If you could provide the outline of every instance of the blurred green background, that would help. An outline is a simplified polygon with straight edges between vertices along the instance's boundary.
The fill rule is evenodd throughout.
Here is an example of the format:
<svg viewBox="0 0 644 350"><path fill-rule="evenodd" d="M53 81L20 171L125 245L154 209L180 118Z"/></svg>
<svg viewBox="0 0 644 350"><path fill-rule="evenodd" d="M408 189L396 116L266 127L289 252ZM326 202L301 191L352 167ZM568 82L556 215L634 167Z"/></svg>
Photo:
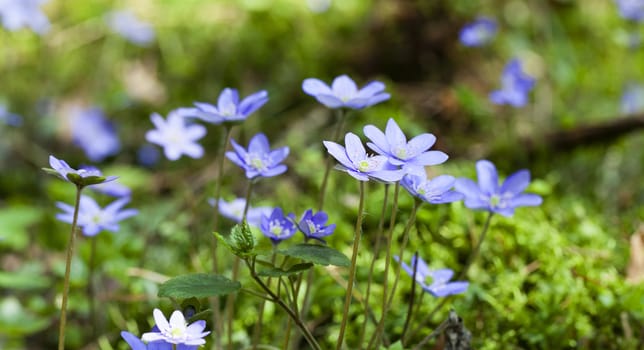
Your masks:
<svg viewBox="0 0 644 350"><path fill-rule="evenodd" d="M132 204L141 214L122 223L119 233L102 232L96 239L95 281L100 312L95 327L89 327L89 304L85 296L90 267L91 238L80 238L73 266L68 338L69 349L127 349L118 332L124 329L138 335L150 330L152 308L172 309L173 302L155 297L160 279L209 269L212 211L205 200L212 194L222 130L208 125L208 135L200 141L207 151L202 159L161 160L145 168L136 160L153 112L162 113L200 101L214 103L223 87L237 87L243 96L265 88L271 100L234 132L233 138L243 144L259 130L267 134L273 145L290 146L289 171L283 176L260 181L254 190L253 205L279 206L298 215L316 203L325 158L321 141L332 137L334 115L300 90L304 78L316 77L328 82L340 74L349 74L360 86L375 78L386 83L392 100L351 114L345 129L359 134L366 123L383 129L388 118L395 118L408 136L430 131L439 138L435 148L450 154L450 160L429 172L474 178L474 161L485 158L494 161L503 177L521 168L530 169L534 180L529 190L545 197L542 207L519 209L513 218L495 217L478 259L469 272L470 290L451 299L417 336L416 343L444 319L452 306L471 330L475 349L638 349L644 345L644 266L635 263L644 253L634 242L644 241L644 155L644 109L624 112L621 100L626 87L644 83L644 48L639 43L644 25L620 17L615 2L607 0L453 1L393 0L267 0L211 1L194 0L72 1L50 0L41 7L52 23L48 33L0 30L0 102L23 119L21 127L0 124L0 349L51 349L56 343L68 225L55 220L55 201L73 201L73 186L41 172L51 153L75 166L91 163L70 138L70 115L74 108L98 107L116 124L122 150L96 165L133 189ZM486 215L457 204L422 207L407 254L417 251L434 268L460 269L478 236ZM336 280L346 273L317 269L309 323L324 348L332 348L337 335L344 291ZM326 209L338 229L328 244L350 256L358 186L345 174L333 171ZM503 65L515 56L537 81L528 106L520 109L492 105L487 94L499 87ZM153 26L156 36L151 44L140 47L109 29L105 15L125 8ZM363 249L359 257L358 281L365 282L382 201L382 185L369 183ZM500 30L490 46L466 48L457 40L460 29L481 14L498 21ZM243 349L257 317L257 299L243 298L237 303L234 338ZM410 291L410 277L402 275L398 298L388 317L387 334L392 343L400 335ZM269 306L265 318L264 342L278 347L285 323L284 313ZM226 161L223 198L243 197L245 186L239 169ZM363 315L356 307L346 342L353 348ZM414 201L401 192L399 236ZM417 322L441 301L425 295ZM222 252L222 265L233 258ZM224 219L222 232L232 224ZM375 266L385 266L382 255Z"/></svg>

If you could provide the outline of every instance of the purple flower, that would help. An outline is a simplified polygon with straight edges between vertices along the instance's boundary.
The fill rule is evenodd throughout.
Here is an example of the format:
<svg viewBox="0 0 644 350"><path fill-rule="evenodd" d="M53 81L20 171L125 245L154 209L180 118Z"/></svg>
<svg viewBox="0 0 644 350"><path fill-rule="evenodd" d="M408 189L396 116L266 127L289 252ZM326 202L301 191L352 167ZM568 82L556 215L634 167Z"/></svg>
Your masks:
<svg viewBox="0 0 644 350"><path fill-rule="evenodd" d="M231 123L242 122L252 113L264 105L268 100L268 95L266 91L262 90L246 97L240 103L238 90L230 88L225 88L219 96L217 106L206 103L196 102L194 104L197 108L183 108L179 109L184 116L189 117L195 117L212 124Z"/></svg>
<svg viewBox="0 0 644 350"><path fill-rule="evenodd" d="M165 156L170 160L178 160L183 153L192 158L199 158L203 156L204 152L203 147L195 142L206 135L206 128L201 125L188 125L178 111L171 111L166 120L157 113L151 114L151 120L156 128L147 132L145 137L147 141L159 145L163 147Z"/></svg>
<svg viewBox="0 0 644 350"><path fill-rule="evenodd" d="M530 174L528 170L520 170L509 176L499 188L498 182L498 175L494 164L486 160L480 160L476 164L478 179L478 185L469 179L461 178L456 180L455 187L456 191L463 193L465 197L464 202L467 207L473 209L481 209L506 216L512 216L514 212L515 208L522 206L537 206L542 203L542 199L540 195L521 193L526 189L530 182Z"/></svg>
<svg viewBox="0 0 644 350"><path fill-rule="evenodd" d="M146 46L153 42L155 38L155 31L151 25L138 19L132 12L125 10L114 11L106 15L106 20L111 30L134 44L141 46Z"/></svg>
<svg viewBox="0 0 644 350"><path fill-rule="evenodd" d="M171 314L169 322L159 309L154 309L153 314L155 322L160 332L150 332L142 334L142 340L147 342L164 341L173 344L182 344L192 346L197 346L205 344L204 337L211 332L203 332L206 326L206 322L201 319L191 324L187 323L184 316L180 311L176 310Z"/></svg>
<svg viewBox="0 0 644 350"><path fill-rule="evenodd" d="M132 192L130 188L120 183L116 179L116 181L107 182L90 186L89 188L94 191L113 197L121 198L122 197L130 197Z"/></svg>
<svg viewBox="0 0 644 350"><path fill-rule="evenodd" d="M474 47L482 46L492 41L497 32L497 23L492 18L480 17L473 22L468 24L461 29L460 34L460 40L464 46Z"/></svg>
<svg viewBox="0 0 644 350"><path fill-rule="evenodd" d="M521 63L518 59L513 59L506 65L501 79L502 83L502 89L492 92L489 97L494 104L508 104L517 107L521 107L527 104L528 100L528 94L532 89L536 80L522 72Z"/></svg>
<svg viewBox="0 0 644 350"><path fill-rule="evenodd" d="M146 344L140 339L131 333L125 331L121 331L121 336L126 342L132 350L173 350L173 344L167 342L162 340L150 342ZM178 344L175 350L197 350L199 346L195 345L191 346L183 344ZM153 328L153 332L159 332L156 326Z"/></svg>
<svg viewBox="0 0 644 350"><path fill-rule="evenodd" d="M615 0L618 7L619 13L623 18L635 21L640 21L644 20L644 0Z"/></svg>
<svg viewBox="0 0 644 350"><path fill-rule="evenodd" d="M220 214L225 217L239 223L242 221L243 213L245 208L246 200L243 198L237 198L229 202L219 198L218 209ZM262 215L270 216L274 208L262 206L264 207L250 207L248 210L246 220L249 225L258 227L260 226ZM214 206L214 198L209 198L208 203L212 206Z"/></svg>
<svg viewBox="0 0 644 350"><path fill-rule="evenodd" d="M383 83L376 81L371 82L361 89L358 89L354 81L345 74L335 78L331 86L316 78L308 78L303 81L302 88L306 94L313 96L321 103L330 108L338 108L342 107L356 109L362 109L389 99L390 95L384 92L385 86Z"/></svg>
<svg viewBox="0 0 644 350"><path fill-rule="evenodd" d="M393 119L389 119L384 133L371 124L364 127L364 134L371 142L367 142L367 146L377 153L388 158L389 163L396 166L401 166L404 172L420 176L424 175L425 171L424 167L443 163L448 159L447 155L440 151L427 151L435 144L436 138L434 135L427 133L416 136L407 142L406 137L398 125Z"/></svg>
<svg viewBox="0 0 644 350"><path fill-rule="evenodd" d="M93 167L86 169L81 168L77 170L70 167L64 160L60 160L50 154L49 159L49 163L53 171L46 169L45 170L56 175L61 178L69 182L71 182L81 187L103 183L115 180L118 177L112 176L104 177L98 169Z"/></svg>
<svg viewBox="0 0 644 350"><path fill-rule="evenodd" d="M447 175L440 175L432 179L427 179L426 175L418 176L411 174L405 175L401 181L401 185L411 194L415 197L417 197L426 202L433 204L439 204L448 203L461 200L465 197L461 193L451 190L456 180L453 176Z"/></svg>
<svg viewBox="0 0 644 350"><path fill-rule="evenodd" d="M259 133L252 137L247 150L242 147L233 140L231 140L234 151L230 151L226 152L226 157L241 168L245 170L246 178L253 179L257 177L270 177L279 175L283 173L287 170L287 166L279 163L285 160L289 153L289 148L285 146L271 151L267 137L263 133Z"/></svg>
<svg viewBox="0 0 644 350"><path fill-rule="evenodd" d="M29 27L35 32L42 35L49 30L50 24L48 19L40 9L39 6L49 0L0 0L0 19L4 27L11 31L15 31L24 27Z"/></svg>
<svg viewBox="0 0 644 350"><path fill-rule="evenodd" d="M285 216L281 208L276 207L269 216L263 215L261 220L260 227L261 232L272 241L275 246L282 241L291 237L296 233L297 229L294 222L296 218L294 214L290 213Z"/></svg>
<svg viewBox="0 0 644 350"><path fill-rule="evenodd" d="M315 214L314 215L312 209L307 209L303 215L298 225L299 230L303 233L307 239L315 239L324 242L323 238L332 234L335 230L336 224L325 226L328 219L328 215L324 211L320 211Z"/></svg>
<svg viewBox="0 0 644 350"><path fill-rule="evenodd" d="M444 297L450 295L459 294L465 292L469 286L469 282L462 281L450 282L449 281L453 276L453 271L449 269L430 270L424 260L416 255L413 255L411 261L411 267L404 262L401 262L399 256L394 256L395 260L400 263L402 267L410 276L414 276L414 268L416 269L415 278L416 282L426 291L436 297ZM431 284L427 285L427 277L431 278Z"/></svg>
<svg viewBox="0 0 644 350"><path fill-rule="evenodd" d="M137 159L140 164L145 167L151 167L155 165L158 161L160 157L159 151L156 147L148 143L144 143L146 144L141 145L137 151Z"/></svg>
<svg viewBox="0 0 644 350"><path fill-rule="evenodd" d="M332 156L340 163L336 168L346 172L353 177L361 181L367 181L371 178L386 182L393 182L398 181L404 176L404 171L389 163L388 158L380 155L372 156L368 156L364 147L358 136L352 133L346 133L345 138L346 148L334 142L328 141L323 141L324 145Z"/></svg>
<svg viewBox="0 0 644 350"><path fill-rule="evenodd" d="M120 151L120 141L113 123L106 118L101 110L97 108L91 108L77 111L71 121L71 130L74 143L81 147L89 159L93 162L99 162L103 160L107 157L115 154Z"/></svg>
<svg viewBox="0 0 644 350"><path fill-rule="evenodd" d="M87 236L94 236L103 230L114 232L118 231L120 221L138 214L138 210L134 209L129 209L121 210L130 200L129 196L116 200L102 209L91 197L83 195L80 200L77 225L83 229L83 234ZM62 202L57 202L56 206L64 212L55 215L58 220L69 223L73 222L74 207Z"/></svg>
<svg viewBox="0 0 644 350"><path fill-rule="evenodd" d="M21 116L13 113L10 113L7 108L4 104L0 103L0 123L2 123L8 125L17 127L22 125L23 121Z"/></svg>
<svg viewBox="0 0 644 350"><path fill-rule="evenodd" d="M644 86L635 84L632 84L627 86L621 98L621 112L625 114L633 114L638 112L644 109Z"/></svg>

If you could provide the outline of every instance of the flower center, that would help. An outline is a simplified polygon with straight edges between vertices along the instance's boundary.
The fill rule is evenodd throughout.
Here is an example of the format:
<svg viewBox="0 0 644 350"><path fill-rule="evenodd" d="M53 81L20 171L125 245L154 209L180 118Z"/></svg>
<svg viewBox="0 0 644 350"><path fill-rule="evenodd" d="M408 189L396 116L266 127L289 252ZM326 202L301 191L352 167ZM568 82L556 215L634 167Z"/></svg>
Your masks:
<svg viewBox="0 0 644 350"><path fill-rule="evenodd" d="M402 160L406 160L409 155L409 153L405 146L399 146L397 148L396 146L395 153L396 157Z"/></svg>
<svg viewBox="0 0 644 350"><path fill-rule="evenodd" d="M281 224L278 220L274 220L270 222L270 227L269 225L270 231L271 233L277 236L281 236L283 233L284 229Z"/></svg>
<svg viewBox="0 0 644 350"><path fill-rule="evenodd" d="M358 164L358 170L361 172L365 172L369 170L370 168L370 162L367 160L361 160Z"/></svg>
<svg viewBox="0 0 644 350"><path fill-rule="evenodd" d="M501 198L499 195L495 194L491 196L489 201L491 206L495 208L500 206L501 202Z"/></svg>
<svg viewBox="0 0 644 350"><path fill-rule="evenodd" d="M261 170L265 170L267 166L261 156L256 154L251 154L248 156L248 160L247 162L251 167L261 171Z"/></svg>
<svg viewBox="0 0 644 350"><path fill-rule="evenodd" d="M173 326L170 331L170 334L172 338L181 338L185 337L186 327L185 323L184 325Z"/></svg>
<svg viewBox="0 0 644 350"><path fill-rule="evenodd" d="M306 223L310 233L312 234L318 231L318 226L311 220L307 220Z"/></svg>

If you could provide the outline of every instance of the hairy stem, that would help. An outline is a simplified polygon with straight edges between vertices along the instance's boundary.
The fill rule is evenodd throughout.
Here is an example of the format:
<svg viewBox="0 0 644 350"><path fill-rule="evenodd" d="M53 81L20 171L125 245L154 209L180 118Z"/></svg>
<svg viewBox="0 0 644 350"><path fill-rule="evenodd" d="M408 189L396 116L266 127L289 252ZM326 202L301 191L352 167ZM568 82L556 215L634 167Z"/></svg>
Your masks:
<svg viewBox="0 0 644 350"><path fill-rule="evenodd" d="M464 267L456 280L461 280L466 277L467 272L473 263L477 256L480 250L482 244L484 240L489 227L490 222L494 212L489 212L481 234L476 246L470 255Z"/></svg>
<svg viewBox="0 0 644 350"><path fill-rule="evenodd" d="M77 186L75 204L73 217L70 235L67 247L66 258L66 264L62 298L61 313L59 329L59 335L58 350L64 350L65 344L66 316L66 312L68 300L70 275L71 271L71 264L73 256L74 245L77 226L77 222L81 196L82 186Z"/></svg>
<svg viewBox="0 0 644 350"><path fill-rule="evenodd" d="M415 300L416 287L417 283L416 280L418 264L418 252L415 252L412 261L413 266L412 283L411 294L408 307L408 311L400 338L404 347L404 340L406 331L409 325L412 318L414 302Z"/></svg>
<svg viewBox="0 0 644 350"><path fill-rule="evenodd" d="M365 187L364 182L360 180L360 194L359 205L355 229L355 234L351 262L348 279L347 288L344 306L342 322L341 325L336 348L338 350L342 348L344 336L348 319L349 310L351 302L354 282L356 271L357 259L362 231L362 219L364 207Z"/></svg>

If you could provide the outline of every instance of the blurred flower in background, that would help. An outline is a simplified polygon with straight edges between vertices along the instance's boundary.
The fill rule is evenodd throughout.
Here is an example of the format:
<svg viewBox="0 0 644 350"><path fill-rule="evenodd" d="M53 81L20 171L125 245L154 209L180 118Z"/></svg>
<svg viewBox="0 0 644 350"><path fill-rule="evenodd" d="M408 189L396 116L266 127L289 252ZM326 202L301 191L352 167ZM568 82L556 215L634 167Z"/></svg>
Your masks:
<svg viewBox="0 0 644 350"><path fill-rule="evenodd" d="M517 59L512 59L505 67L501 78L502 88L499 90L492 92L489 97L493 103L502 105L507 104L517 107L521 107L527 104L528 100L528 95L534 86L535 83L535 79L524 73L521 66L521 62Z"/></svg>
<svg viewBox="0 0 644 350"><path fill-rule="evenodd" d="M461 281L449 282L453 275L453 270L449 269L430 270L425 261L417 255L413 255L411 261L411 267L404 262L402 262L398 256L394 256L394 259L399 262L406 273L415 278L416 282L426 291L436 297L444 297L450 295L459 294L465 292L469 286L469 282ZM427 284L429 278L431 280L431 284Z"/></svg>
<svg viewBox="0 0 644 350"><path fill-rule="evenodd" d="M186 117L195 117L209 123L215 124L241 122L247 119L250 114L254 112L262 106L268 101L268 94L264 89L248 96L240 101L238 90L230 88L225 88L218 97L217 106L206 103L198 102L194 102L195 108L181 108L177 110Z"/></svg>
<svg viewBox="0 0 644 350"><path fill-rule="evenodd" d="M252 179L259 177L271 177L279 175L283 173L287 170L287 166L281 163L285 160L289 153L289 147L284 146L271 151L268 139L264 133L259 133L252 137L247 150L238 144L232 138L231 141L234 151L226 151L226 157L244 170L247 178Z"/></svg>
<svg viewBox="0 0 644 350"><path fill-rule="evenodd" d="M119 231L119 223L120 221L138 214L138 210L134 209L122 209L130 200L129 196L117 200L102 208L91 197L83 195L80 200L77 225L82 228L84 236L94 236L104 230L115 232ZM74 207L62 202L57 202L56 206L64 212L55 215L58 220L68 223L72 223L74 211Z"/></svg>
<svg viewBox="0 0 644 350"><path fill-rule="evenodd" d="M635 21L640 21L644 20L644 0L616 0L617 5L619 13L623 18Z"/></svg>
<svg viewBox="0 0 644 350"><path fill-rule="evenodd" d="M41 35L47 32L50 27L50 23L48 19L38 6L48 1L49 0L0 0L0 19L4 27L11 31L15 31L24 27L28 27L37 33Z"/></svg>
<svg viewBox="0 0 644 350"><path fill-rule="evenodd" d="M307 5L310 10L315 13L322 13L327 11L330 7L332 3L332 0L306 0Z"/></svg>
<svg viewBox="0 0 644 350"><path fill-rule="evenodd" d="M197 141L206 135L206 129L203 125L187 124L184 118L176 111L171 111L168 115L167 120L157 113L151 114L151 120L157 129L149 130L145 136L147 141L159 145L163 147L165 156L170 160L178 160L183 153L192 158L201 158L204 153L203 147L195 141Z"/></svg>
<svg viewBox="0 0 644 350"><path fill-rule="evenodd" d="M463 45L471 47L476 47L485 45L493 40L497 32L497 23L492 18L480 17L473 22L466 25L461 29L460 36L460 40Z"/></svg>
<svg viewBox="0 0 644 350"><path fill-rule="evenodd" d="M218 207L219 213L223 216L238 223L242 221L243 214L245 207L247 201L243 198L237 198L229 202L219 198ZM257 227L260 225L262 216L270 216L274 208L263 206L261 207L249 207L248 210L246 220L249 225ZM215 198L209 198L208 203L213 207L215 203Z"/></svg>
<svg viewBox="0 0 644 350"><path fill-rule="evenodd" d="M297 228L294 222L296 218L294 214L290 213L285 216L281 208L277 207L273 211L269 216L263 215L261 220L260 227L261 232L272 241L275 246L282 241L291 237L297 232Z"/></svg>
<svg viewBox="0 0 644 350"><path fill-rule="evenodd" d="M448 203L461 200L464 197L461 193L451 190L456 180L453 176L447 175L440 175L430 180L426 175L420 176L410 174L406 174L401 181L401 184L412 196L417 197L428 203L435 204L439 204Z"/></svg>
<svg viewBox="0 0 644 350"><path fill-rule="evenodd" d="M114 123L108 120L100 109L96 108L80 109L75 112L70 120L71 124L72 139L75 144L82 148L89 160L93 162L99 162L110 156L117 154L121 148L120 141Z"/></svg>
<svg viewBox="0 0 644 350"><path fill-rule="evenodd" d="M118 182L118 179L110 182L106 182L90 186L89 188L94 191L100 193L113 197L121 198L122 197L130 197L132 192L130 188Z"/></svg>
<svg viewBox="0 0 644 350"><path fill-rule="evenodd" d="M309 78L304 80L302 84L302 88L305 93L316 98L322 104L329 108L342 108L361 109L387 100L391 97L388 93L384 92L385 86L382 82L374 81L368 84L361 89L358 89L356 83L346 75L342 75L335 78L331 86L316 78Z"/></svg>
<svg viewBox="0 0 644 350"><path fill-rule="evenodd" d="M624 114L633 114L644 110L644 86L637 84L629 84L625 89L621 98L621 112Z"/></svg>
<svg viewBox="0 0 644 350"><path fill-rule="evenodd" d="M0 103L0 123L8 125L17 127L22 125L23 121L22 117L19 115L9 112L7 108L4 104Z"/></svg>
<svg viewBox="0 0 644 350"><path fill-rule="evenodd" d="M111 30L134 44L141 46L146 46L152 43L155 38L155 31L151 25L138 19L133 13L127 10L112 11L106 15L106 20Z"/></svg>
<svg viewBox="0 0 644 350"><path fill-rule="evenodd" d="M151 167L155 165L159 161L160 155L158 148L153 145L149 143L144 143L146 144L141 145L137 151L137 159L138 163L145 167Z"/></svg>
<svg viewBox="0 0 644 350"><path fill-rule="evenodd" d="M314 239L324 243L326 241L322 238L332 234L336 228L336 224L327 225L328 217L327 213L323 211L320 211L314 214L312 209L306 210L298 224L299 230L304 234L307 239Z"/></svg>

